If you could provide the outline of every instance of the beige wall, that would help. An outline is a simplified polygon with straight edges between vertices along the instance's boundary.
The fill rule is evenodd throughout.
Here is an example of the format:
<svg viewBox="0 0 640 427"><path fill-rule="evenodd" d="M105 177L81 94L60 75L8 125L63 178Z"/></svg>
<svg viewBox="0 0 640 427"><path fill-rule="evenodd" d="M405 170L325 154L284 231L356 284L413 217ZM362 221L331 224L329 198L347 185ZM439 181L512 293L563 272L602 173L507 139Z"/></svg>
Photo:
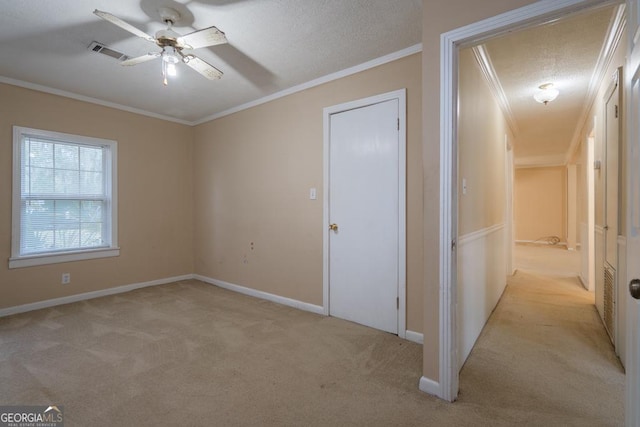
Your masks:
<svg viewBox="0 0 640 427"><path fill-rule="evenodd" d="M514 207L515 241L545 241L546 237L557 236L562 242L566 242L567 228L567 170L565 166L551 167L519 168L515 170L514 179Z"/></svg>
<svg viewBox="0 0 640 427"><path fill-rule="evenodd" d="M506 189L506 137L509 133L505 118L489 87L472 50L467 48L461 50L459 55L458 102L458 239L457 252L456 317L458 366L461 368L506 287L506 265L507 253L505 245L508 233L505 215L507 198ZM466 194L462 186L466 186Z"/></svg>
<svg viewBox="0 0 640 427"><path fill-rule="evenodd" d="M0 84L0 236L0 257L3 261L0 271L0 308L8 307L76 294L193 273L193 236L191 220L192 214L192 131L189 127L83 102L8 85ZM119 257L13 269L7 269L11 246L12 152L12 129L14 125L114 140L118 141L119 243L122 252ZM61 285L61 273L71 273L71 284Z"/></svg>
<svg viewBox="0 0 640 427"><path fill-rule="evenodd" d="M444 33L458 28L534 2L536 0L485 0L481 2L471 2L467 0L423 0L423 67L422 71L423 81L423 145L424 191L425 202L424 215L424 252L424 319L423 376L439 382L439 232L439 181L440 167L439 163L440 99L440 34Z"/></svg>
<svg viewBox="0 0 640 427"><path fill-rule="evenodd" d="M2 173L6 176L0 183L0 196L5 201L0 207L0 230L5 261L10 255L11 199L11 125L17 125L116 140L118 145L120 257L9 270L6 266L0 271L1 308L103 289L194 273L313 304L322 305L322 258L323 108L329 106L402 88L407 88L407 329L418 332L422 329L422 252L421 55L417 54L195 127L184 126L104 107L7 85L0 85L0 117ZM60 280L62 272L71 274L71 285L61 286ZM310 187L318 188L318 200L309 200Z"/></svg>
<svg viewBox="0 0 640 427"><path fill-rule="evenodd" d="M342 103L407 87L407 329L420 332L422 328L422 161L421 150L421 54L416 54L397 61L288 96L196 127L194 151L195 214L195 274L322 306L323 290L322 272L323 264L323 108ZM312 186L318 189L318 200L309 200L309 190Z"/></svg>
<svg viewBox="0 0 640 427"><path fill-rule="evenodd" d="M460 51L459 62L459 92L458 161L458 173L459 177L458 188L459 213L458 220L458 235L463 236L469 233L504 223L506 201L505 186L505 152L506 148L505 137L509 131L503 115L488 86L471 49L467 48ZM466 180L467 193L463 195L463 179Z"/></svg>

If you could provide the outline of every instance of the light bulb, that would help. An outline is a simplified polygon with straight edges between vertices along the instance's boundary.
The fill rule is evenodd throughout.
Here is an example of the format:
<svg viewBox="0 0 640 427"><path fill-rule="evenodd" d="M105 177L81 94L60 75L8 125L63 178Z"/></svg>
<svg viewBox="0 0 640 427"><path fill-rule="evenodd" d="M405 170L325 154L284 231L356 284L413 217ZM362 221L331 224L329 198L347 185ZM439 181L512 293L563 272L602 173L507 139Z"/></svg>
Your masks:
<svg viewBox="0 0 640 427"><path fill-rule="evenodd" d="M167 63L167 69L166 67L167 74L168 76L173 77L177 75L176 67L174 63Z"/></svg>

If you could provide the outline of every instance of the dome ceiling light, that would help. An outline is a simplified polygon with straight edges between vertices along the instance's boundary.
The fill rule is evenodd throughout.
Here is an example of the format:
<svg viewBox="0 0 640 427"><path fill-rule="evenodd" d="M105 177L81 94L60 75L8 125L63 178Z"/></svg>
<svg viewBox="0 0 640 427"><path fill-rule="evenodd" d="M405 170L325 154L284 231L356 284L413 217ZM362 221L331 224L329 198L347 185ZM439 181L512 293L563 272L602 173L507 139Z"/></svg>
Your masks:
<svg viewBox="0 0 640 427"><path fill-rule="evenodd" d="M534 94L534 99L539 103L546 105L550 102L556 99L560 92L554 87L553 83L546 83L539 86L539 90Z"/></svg>

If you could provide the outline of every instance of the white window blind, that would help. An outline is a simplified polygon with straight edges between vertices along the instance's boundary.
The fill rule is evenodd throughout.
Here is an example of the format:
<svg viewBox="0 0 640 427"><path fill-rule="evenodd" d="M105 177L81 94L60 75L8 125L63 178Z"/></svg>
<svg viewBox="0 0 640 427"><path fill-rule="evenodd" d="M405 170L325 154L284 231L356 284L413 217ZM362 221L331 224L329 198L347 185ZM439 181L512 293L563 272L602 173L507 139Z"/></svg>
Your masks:
<svg viewBox="0 0 640 427"><path fill-rule="evenodd" d="M95 251L115 249L115 152L116 146L114 141L110 141L18 127L14 127L14 177L14 217L12 257L10 261L14 267L71 260L67 257L51 258L56 255L80 254L92 251L90 258L115 255L111 253L101 255ZM30 259L26 264L19 261L25 258ZM72 260L86 258L74 256Z"/></svg>

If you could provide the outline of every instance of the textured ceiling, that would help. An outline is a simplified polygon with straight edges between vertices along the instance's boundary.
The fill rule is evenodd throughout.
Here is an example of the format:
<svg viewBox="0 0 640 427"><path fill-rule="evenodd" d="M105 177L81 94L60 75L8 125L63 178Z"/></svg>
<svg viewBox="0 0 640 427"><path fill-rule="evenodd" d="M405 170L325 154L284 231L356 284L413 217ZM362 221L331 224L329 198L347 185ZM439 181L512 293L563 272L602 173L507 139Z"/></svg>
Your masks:
<svg viewBox="0 0 640 427"><path fill-rule="evenodd" d="M516 32L486 42L485 47L512 113L512 121L515 133L514 152L517 164L563 163L566 159L577 127L581 126L584 109L589 100L589 86L614 17L615 6L570 17L553 23ZM545 106L536 102L533 97L539 85L552 81L560 93L557 99Z"/></svg>
<svg viewBox="0 0 640 427"><path fill-rule="evenodd" d="M197 122L224 111L269 95L413 46L421 43L422 0L147 0L20 0L3 2L0 18L0 79L10 82L15 80L113 103L191 123ZM163 5L181 12L182 18L173 28L182 35L214 25L226 34L229 44L195 50L193 52L225 73L221 81L209 81L181 63L177 75L166 88L162 84L160 60L156 60L131 67L122 67L115 59L86 50L92 41L98 41L131 57L145 54L158 48L93 15L94 8L107 11L151 35L164 27L156 10Z"/></svg>

